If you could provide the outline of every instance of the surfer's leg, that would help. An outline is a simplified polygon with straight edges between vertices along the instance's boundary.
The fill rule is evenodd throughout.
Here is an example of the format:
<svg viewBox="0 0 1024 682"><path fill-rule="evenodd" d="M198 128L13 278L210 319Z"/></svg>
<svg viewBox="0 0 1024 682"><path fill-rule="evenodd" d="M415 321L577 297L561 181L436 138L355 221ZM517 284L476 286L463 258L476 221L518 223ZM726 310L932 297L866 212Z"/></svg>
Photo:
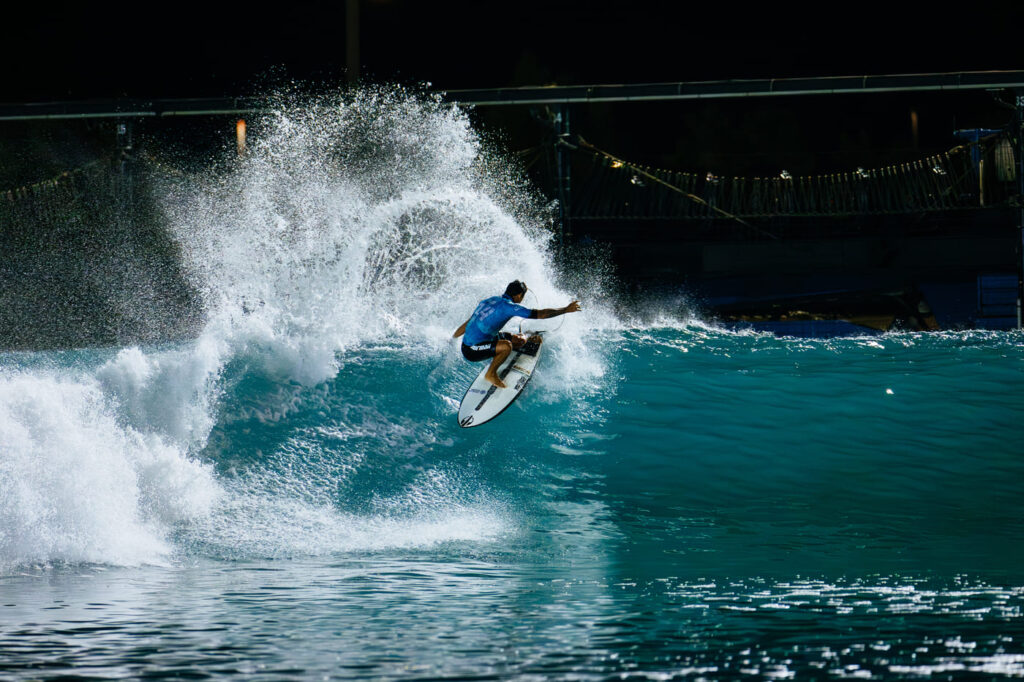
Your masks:
<svg viewBox="0 0 1024 682"><path fill-rule="evenodd" d="M496 342L495 347L495 354L485 375L486 380L499 388L506 388L506 386L497 375L497 370L508 356L512 349L512 343L506 340L502 339Z"/></svg>

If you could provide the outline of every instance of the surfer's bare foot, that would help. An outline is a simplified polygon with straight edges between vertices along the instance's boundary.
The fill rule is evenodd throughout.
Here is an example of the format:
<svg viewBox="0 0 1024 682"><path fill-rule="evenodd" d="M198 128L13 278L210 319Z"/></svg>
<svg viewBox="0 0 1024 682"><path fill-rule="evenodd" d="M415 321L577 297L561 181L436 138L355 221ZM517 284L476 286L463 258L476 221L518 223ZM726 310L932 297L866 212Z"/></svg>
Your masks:
<svg viewBox="0 0 1024 682"><path fill-rule="evenodd" d="M503 383L499 377L495 376L485 375L485 379L490 383L497 387L502 389L506 388L506 384Z"/></svg>

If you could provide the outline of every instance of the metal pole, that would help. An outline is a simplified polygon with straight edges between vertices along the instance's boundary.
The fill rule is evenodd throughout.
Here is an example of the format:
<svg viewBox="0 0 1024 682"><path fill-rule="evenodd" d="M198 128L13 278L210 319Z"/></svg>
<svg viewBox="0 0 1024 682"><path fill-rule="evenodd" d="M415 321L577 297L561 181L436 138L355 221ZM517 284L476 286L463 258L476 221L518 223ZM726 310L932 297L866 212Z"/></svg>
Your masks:
<svg viewBox="0 0 1024 682"><path fill-rule="evenodd" d="M116 136L117 144L120 154L120 171L124 176L130 173L129 161L132 148L132 123L126 120L116 122Z"/></svg>
<svg viewBox="0 0 1024 682"><path fill-rule="evenodd" d="M566 244L570 242L572 237L571 220L571 166L568 154L569 149L567 145L570 134L569 104L560 104L555 108L556 158L557 188L559 201L560 243L560 248L564 249Z"/></svg>
<svg viewBox="0 0 1024 682"><path fill-rule="evenodd" d="M355 85L359 78L359 55L360 51L359 40L359 0L346 0L346 80L348 84Z"/></svg>
<svg viewBox="0 0 1024 682"><path fill-rule="evenodd" d="M1024 329L1024 90L1016 90L1016 97L1017 171L1018 203L1018 231L1017 254L1018 278L1017 307L1017 329Z"/></svg>
<svg viewBox="0 0 1024 682"><path fill-rule="evenodd" d="M119 152L119 161L118 166L119 176L116 182L118 207L117 214L117 222L128 229L132 228L134 213L133 178L132 173L133 131L131 122L126 120L116 122L116 139Z"/></svg>

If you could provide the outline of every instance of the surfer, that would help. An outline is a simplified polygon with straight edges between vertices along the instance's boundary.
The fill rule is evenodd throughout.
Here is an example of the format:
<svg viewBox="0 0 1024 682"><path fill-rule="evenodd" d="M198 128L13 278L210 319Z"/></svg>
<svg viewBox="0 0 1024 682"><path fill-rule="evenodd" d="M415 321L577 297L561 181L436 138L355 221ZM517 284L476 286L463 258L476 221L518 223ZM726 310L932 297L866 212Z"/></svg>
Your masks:
<svg viewBox="0 0 1024 682"><path fill-rule="evenodd" d="M497 375L497 370L513 349L518 349L526 342L526 338L519 334L498 333L500 329L513 317L536 319L547 319L580 310L578 301L574 300L564 308L550 309L530 309L519 305L527 292L526 283L516 280L508 284L503 295L490 297L480 302L469 319L454 332L453 339L465 334L461 348L464 357L472 362L493 358L485 376L486 380L499 388L507 387Z"/></svg>

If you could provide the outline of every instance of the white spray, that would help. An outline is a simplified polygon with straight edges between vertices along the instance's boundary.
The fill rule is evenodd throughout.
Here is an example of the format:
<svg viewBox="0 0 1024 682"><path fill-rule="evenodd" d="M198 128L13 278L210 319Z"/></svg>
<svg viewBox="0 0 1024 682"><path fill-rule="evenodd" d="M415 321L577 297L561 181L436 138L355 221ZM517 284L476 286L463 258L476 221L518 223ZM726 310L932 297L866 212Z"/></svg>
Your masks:
<svg viewBox="0 0 1024 682"><path fill-rule="evenodd" d="M202 451L216 420L221 374L232 358L245 357L274 380L312 386L336 376L345 351L382 342L442 359L455 354L450 335L481 299L500 291L509 280L524 279L543 305L564 305L574 296L558 288L549 256L550 214L496 156L485 152L464 111L399 89L366 89L350 97L283 98L275 113L250 124L253 141L246 156L227 172L165 178L161 204L207 312L207 322L198 339L171 349L123 349L105 362L47 371L0 370L0 567L53 561L164 562L173 550L171 536L182 527L216 528L218 538L232 537L224 525L232 518L274 516L273 509L299 505L278 529L304 515L328 514L348 546L362 538L378 547L388 519L354 521L321 506L275 500L256 515L250 509L263 487L227 491ZM550 351L554 376L586 381L603 373L601 360L586 348L586 330L618 325L610 314L593 308L567 319ZM440 523L437 528L461 538L466 530ZM472 521L492 534L495 521ZM408 543L408 533L395 530L396 543ZM434 472L431 485L445 477Z"/></svg>

